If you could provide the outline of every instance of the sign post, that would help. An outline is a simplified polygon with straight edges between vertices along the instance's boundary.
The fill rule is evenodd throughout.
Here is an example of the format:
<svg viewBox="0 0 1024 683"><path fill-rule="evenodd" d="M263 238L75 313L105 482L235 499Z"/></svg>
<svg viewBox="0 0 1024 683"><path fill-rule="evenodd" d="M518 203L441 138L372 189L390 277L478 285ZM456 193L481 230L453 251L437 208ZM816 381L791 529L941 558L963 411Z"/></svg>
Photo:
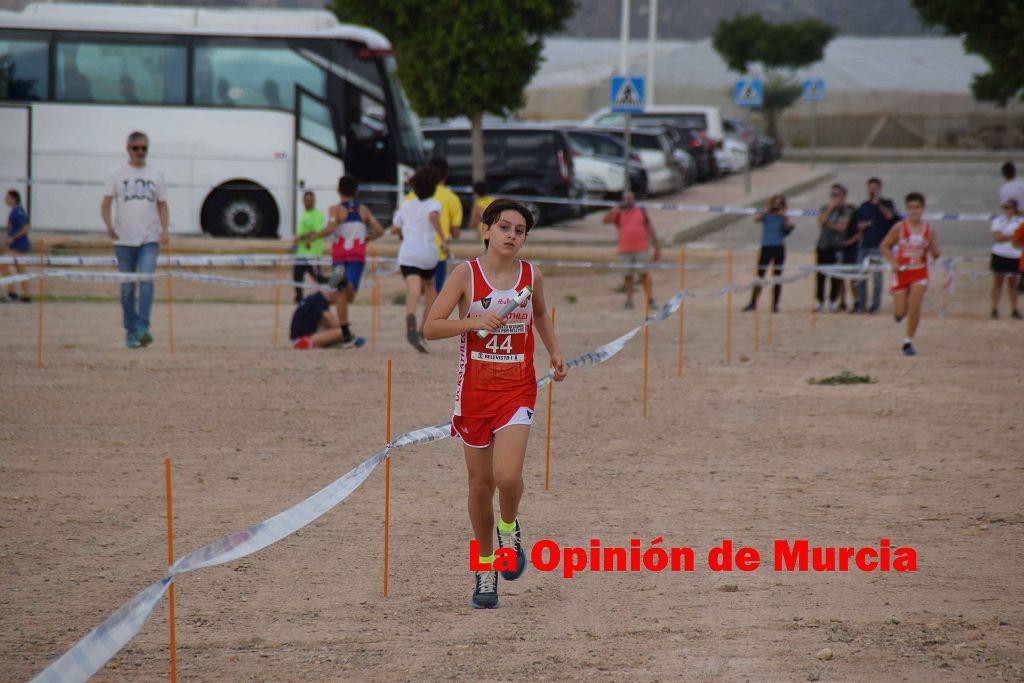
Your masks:
<svg viewBox="0 0 1024 683"><path fill-rule="evenodd" d="M611 112L625 114L624 121L623 151L624 175L624 191L630 191L629 161L630 153L630 129L632 113L642 113L644 109L645 93L645 83L643 77L633 76L616 76L611 79L610 90Z"/></svg>
<svg viewBox="0 0 1024 683"><path fill-rule="evenodd" d="M803 81L803 86L802 99L810 102L811 108L811 141L812 153L811 168L813 169L816 164L816 149L817 145L816 134L816 103L824 98L825 88L825 79L807 79Z"/></svg>
<svg viewBox="0 0 1024 683"><path fill-rule="evenodd" d="M734 90L734 100L737 107L760 108L763 104L763 89L761 79L741 79L737 80ZM752 188L750 152L748 147L748 159L745 176L745 191L747 195L751 194Z"/></svg>

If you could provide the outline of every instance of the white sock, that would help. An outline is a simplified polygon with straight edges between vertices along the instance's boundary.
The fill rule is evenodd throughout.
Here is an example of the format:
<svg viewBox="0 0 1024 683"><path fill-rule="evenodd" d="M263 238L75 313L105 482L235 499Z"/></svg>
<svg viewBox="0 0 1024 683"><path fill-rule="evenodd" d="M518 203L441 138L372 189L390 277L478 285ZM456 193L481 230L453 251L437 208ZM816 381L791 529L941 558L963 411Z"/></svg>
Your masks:
<svg viewBox="0 0 1024 683"><path fill-rule="evenodd" d="M904 344L912 344L913 339L909 337L905 337L904 342Z"/></svg>

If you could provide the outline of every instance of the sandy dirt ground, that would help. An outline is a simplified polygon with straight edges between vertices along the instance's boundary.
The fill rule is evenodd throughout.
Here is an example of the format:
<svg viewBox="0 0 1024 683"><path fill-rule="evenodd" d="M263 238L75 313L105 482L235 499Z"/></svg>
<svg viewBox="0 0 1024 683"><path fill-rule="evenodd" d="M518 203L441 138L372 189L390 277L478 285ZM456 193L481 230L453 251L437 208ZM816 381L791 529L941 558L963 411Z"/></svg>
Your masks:
<svg viewBox="0 0 1024 683"><path fill-rule="evenodd" d="M1022 430L1024 426L1024 322L987 319L987 277L962 277L945 321L937 318L938 292L930 292L914 359L899 354L902 331L887 316L819 315L811 333L808 280L788 286L767 340L767 314L759 317L760 349L753 351L753 318L733 302L730 364L725 364L725 299L710 296L686 301L683 377L676 377L677 320L666 321L651 331L647 418L642 417L642 337L605 365L578 370L554 390L551 490L544 492L546 393L542 392L525 467L526 492L520 514L528 543L545 537L565 546L628 546L631 539L694 547L699 562L693 573L582 573L571 579L530 568L518 582L500 582L501 609L472 611L462 448L450 440L395 452L392 464L390 598L382 598L383 468L321 520L254 556L177 578L177 669L182 680L636 679L641 680L1021 680L1024 676L1024 590ZM167 351L167 309L161 298L154 310L154 348L124 350L116 301L69 299L113 294L111 285L48 284L42 371L36 369L36 306L0 306L0 378L5 397L0 434L0 680L25 681L164 572L166 557L163 459L173 458L177 556L292 506L379 449L383 443L387 357L394 359L393 434L447 419L455 381L457 341L432 342L430 355L419 356L403 341L401 309L389 302L401 282L385 279L384 329L374 349L295 352L283 347L289 306L281 311L279 348L273 348L273 291L176 289L174 355ZM641 320L641 312L623 310L616 277L600 271L549 271L546 283L566 357L615 338ZM771 569L773 540L803 538L818 546L877 546L882 537L917 550L920 568L915 573L786 573ZM167 602L163 601L138 636L97 675L96 680L167 680L168 670ZM702 555L725 538L760 550L765 566L753 572L712 573ZM722 254L705 252L688 261L687 288L709 295L722 285ZM806 381L845 370L871 375L876 384L816 387ZM370 329L366 291L352 312L357 332ZM658 299L678 283L674 272L656 277ZM221 300L185 303L204 294Z"/></svg>

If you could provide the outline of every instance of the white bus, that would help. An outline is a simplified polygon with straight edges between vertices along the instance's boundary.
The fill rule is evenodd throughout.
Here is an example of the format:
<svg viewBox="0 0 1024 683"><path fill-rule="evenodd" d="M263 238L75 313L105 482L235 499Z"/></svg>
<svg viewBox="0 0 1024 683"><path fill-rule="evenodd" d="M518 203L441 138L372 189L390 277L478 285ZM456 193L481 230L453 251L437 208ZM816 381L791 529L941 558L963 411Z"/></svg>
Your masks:
<svg viewBox="0 0 1024 683"><path fill-rule="evenodd" d="M20 189L35 229L101 232L103 227L98 208L105 179L113 167L126 160L125 137L135 129L149 134L151 164L163 171L168 183L172 234L290 237L304 188L316 188L319 207L335 202L338 176L353 173L364 184L393 185L405 179L422 160L424 141L397 78L389 41L374 30L339 23L333 14L314 10L234 10L46 3L30 5L21 12L0 12L0 189ZM362 191L363 198L379 216L388 217L398 195L392 191Z"/></svg>

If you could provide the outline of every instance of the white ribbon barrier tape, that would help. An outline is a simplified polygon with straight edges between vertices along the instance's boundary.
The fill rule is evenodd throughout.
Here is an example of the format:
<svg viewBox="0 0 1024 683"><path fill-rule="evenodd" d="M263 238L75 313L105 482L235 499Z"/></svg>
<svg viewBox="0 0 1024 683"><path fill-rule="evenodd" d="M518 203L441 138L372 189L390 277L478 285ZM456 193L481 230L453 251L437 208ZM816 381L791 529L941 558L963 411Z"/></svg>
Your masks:
<svg viewBox="0 0 1024 683"><path fill-rule="evenodd" d="M652 210L698 213L755 215L759 209L751 207L740 207L662 202L641 201L636 205ZM498 197L541 204L588 206L609 208L618 205L615 201L579 198L519 195L494 193ZM61 185L83 187L102 187L106 184L102 179L86 180L63 178L28 178L8 177L0 178L0 182L28 185ZM927 220L956 221L990 221L999 214L975 212L925 212L922 217ZM330 186L308 185L297 186L288 184L257 187L250 185L233 186L229 184L222 187L239 191L261 191L265 190L336 192L336 187ZM361 184L360 191L368 192L407 193L409 188L388 184ZM822 212L818 209L795 209L785 212L790 217L816 217ZM167 188L196 189L210 189L208 185L172 182L167 184ZM453 191L468 195L474 190L468 186L449 186Z"/></svg>
<svg viewBox="0 0 1024 683"><path fill-rule="evenodd" d="M177 574L222 564L247 556L283 539L314 521L342 502L366 480L377 466L392 454L395 449L438 441L450 437L450 422L445 422L404 433L387 446L313 495L269 519L222 538L180 558L169 568L166 576L140 592L33 679L33 683L62 683L86 681L137 634ZM615 355L646 326L658 323L677 311L687 293L680 291L642 324L616 339L567 362L568 367L573 368L604 363ZM538 381L538 389L551 381L553 370Z"/></svg>

